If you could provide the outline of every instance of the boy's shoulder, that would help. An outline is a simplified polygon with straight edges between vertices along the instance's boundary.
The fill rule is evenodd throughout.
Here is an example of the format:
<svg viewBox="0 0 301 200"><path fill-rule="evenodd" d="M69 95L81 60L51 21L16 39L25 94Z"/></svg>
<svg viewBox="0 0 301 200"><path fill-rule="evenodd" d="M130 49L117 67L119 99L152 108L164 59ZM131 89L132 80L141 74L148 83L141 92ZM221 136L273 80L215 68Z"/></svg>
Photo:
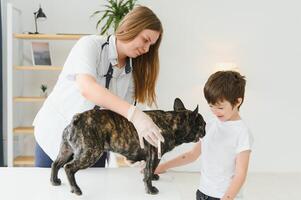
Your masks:
<svg viewBox="0 0 301 200"><path fill-rule="evenodd" d="M225 130L225 131L229 130L230 131L234 131L240 134L251 134L250 130L249 129L244 120L231 121L221 122L220 120L213 116L214 117L210 117L206 118L206 129L210 130L213 127L219 127L220 130Z"/></svg>
<svg viewBox="0 0 301 200"><path fill-rule="evenodd" d="M242 120L237 121L239 122L233 126L237 136L239 143L242 143L239 145L243 145L245 146L245 150L249 149L253 149L252 148L254 142L254 138L250 130L246 124L244 120L240 119ZM242 151L243 148L242 148L237 152Z"/></svg>
<svg viewBox="0 0 301 200"><path fill-rule="evenodd" d="M229 121L225 123L227 128L228 128L233 131L237 132L238 135L251 135L250 129L249 129L244 120L240 119L241 120L233 121Z"/></svg>

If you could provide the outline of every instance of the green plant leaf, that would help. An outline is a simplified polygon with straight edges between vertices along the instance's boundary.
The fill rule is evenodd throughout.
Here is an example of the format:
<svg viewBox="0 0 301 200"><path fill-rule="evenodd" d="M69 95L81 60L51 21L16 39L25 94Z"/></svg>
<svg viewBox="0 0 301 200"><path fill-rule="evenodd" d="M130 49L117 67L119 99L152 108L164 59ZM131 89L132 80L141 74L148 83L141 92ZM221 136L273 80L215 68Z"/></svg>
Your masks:
<svg viewBox="0 0 301 200"><path fill-rule="evenodd" d="M98 29L98 28L103 20L108 16L108 15L107 11L102 17L103 18L99 19L96 25L96 29Z"/></svg>
<svg viewBox="0 0 301 200"><path fill-rule="evenodd" d="M96 11L89 17L94 17L94 16L99 14L104 11Z"/></svg>
<svg viewBox="0 0 301 200"><path fill-rule="evenodd" d="M94 12L91 16L92 17L99 15L103 12L103 14L96 24L96 29L98 29L98 28L102 22L106 22L105 23L101 28L101 34L105 34L109 29L111 27L115 30L116 30L120 22L127 13L134 8L134 6L137 1L138 0L107 0L107 2L105 5L101 5L105 8L103 10L99 10Z"/></svg>
<svg viewBox="0 0 301 200"><path fill-rule="evenodd" d="M102 27L101 32L102 35L107 32L107 31L110 27L114 19L114 16L111 15L108 20L106 24Z"/></svg>

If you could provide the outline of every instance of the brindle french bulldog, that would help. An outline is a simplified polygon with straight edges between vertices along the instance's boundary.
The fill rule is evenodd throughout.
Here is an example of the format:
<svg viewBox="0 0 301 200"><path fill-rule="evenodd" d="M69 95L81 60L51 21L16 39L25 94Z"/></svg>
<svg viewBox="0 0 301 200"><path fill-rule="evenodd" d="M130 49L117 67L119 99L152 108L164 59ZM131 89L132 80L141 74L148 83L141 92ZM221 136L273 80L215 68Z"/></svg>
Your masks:
<svg viewBox="0 0 301 200"><path fill-rule="evenodd" d="M79 170L87 168L96 163L104 151L111 151L121 154L133 162L145 160L146 166L144 169L144 181L146 193L153 194L158 194L158 189L152 185L152 180L158 180L159 176L153 173L160 161L157 154L157 149L144 140L145 144L144 150L140 148L138 136L135 128L132 123L122 116L109 110L105 110L93 109L74 116L72 122L64 129L59 154L52 165L51 178L52 185L60 185L61 181L58 177L58 171L63 165L71 187L71 192L81 196L82 192L76 182L74 174ZM205 136L205 122L203 118L198 112L198 107L193 111L187 110L184 106L180 99L176 98L174 102L174 111L163 111L159 110L145 111L152 119L162 131L165 142L161 144L162 155L167 152L171 151L175 147L183 143L196 142L201 138Z"/></svg>

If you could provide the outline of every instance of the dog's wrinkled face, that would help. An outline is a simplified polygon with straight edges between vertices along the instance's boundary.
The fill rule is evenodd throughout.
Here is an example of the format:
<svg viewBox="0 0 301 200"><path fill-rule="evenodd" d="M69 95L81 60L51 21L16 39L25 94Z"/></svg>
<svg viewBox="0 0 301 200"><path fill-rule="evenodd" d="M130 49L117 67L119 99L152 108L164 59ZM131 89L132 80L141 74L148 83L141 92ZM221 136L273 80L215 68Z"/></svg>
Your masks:
<svg viewBox="0 0 301 200"><path fill-rule="evenodd" d="M189 127L186 127L186 132L183 137L182 139L185 140L182 142L198 142L201 137L202 139L205 135L206 134L205 129L206 124L201 114L198 113L198 105L197 108L192 112L187 110L184 105L180 99L176 98L174 102L174 110L180 112L178 111L189 112Z"/></svg>
<svg viewBox="0 0 301 200"><path fill-rule="evenodd" d="M200 114L197 113L196 117L194 122L195 122L193 127L192 128L192 134L191 134L193 138L193 134L195 137L193 142L198 142L201 137L202 139L205 135L206 134L205 129L206 124L203 118Z"/></svg>

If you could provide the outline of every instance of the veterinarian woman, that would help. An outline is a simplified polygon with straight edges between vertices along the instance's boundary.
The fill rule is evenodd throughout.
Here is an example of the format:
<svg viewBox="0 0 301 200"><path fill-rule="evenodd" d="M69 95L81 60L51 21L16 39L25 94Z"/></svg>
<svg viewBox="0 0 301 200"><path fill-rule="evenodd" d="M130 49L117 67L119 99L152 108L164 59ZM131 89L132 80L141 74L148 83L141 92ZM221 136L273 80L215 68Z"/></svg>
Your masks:
<svg viewBox="0 0 301 200"><path fill-rule="evenodd" d="M70 123L72 118L76 113L80 113L92 109L96 106L111 110L125 117L132 122L138 133L140 141L140 145L143 149L143 138L155 147L159 140L164 141L159 129L149 117L133 105L134 101L151 105L156 101L155 87L159 70L159 62L158 51L162 36L162 24L156 15L148 7L138 6L126 15L119 25L115 34L107 37L96 35L82 37L75 45L72 49L64 65L63 69L53 90L44 103L34 120L36 145L35 154L35 165L38 167L50 167L52 162L58 154L64 128ZM95 166L101 167L105 166L106 155L103 155Z"/></svg>

